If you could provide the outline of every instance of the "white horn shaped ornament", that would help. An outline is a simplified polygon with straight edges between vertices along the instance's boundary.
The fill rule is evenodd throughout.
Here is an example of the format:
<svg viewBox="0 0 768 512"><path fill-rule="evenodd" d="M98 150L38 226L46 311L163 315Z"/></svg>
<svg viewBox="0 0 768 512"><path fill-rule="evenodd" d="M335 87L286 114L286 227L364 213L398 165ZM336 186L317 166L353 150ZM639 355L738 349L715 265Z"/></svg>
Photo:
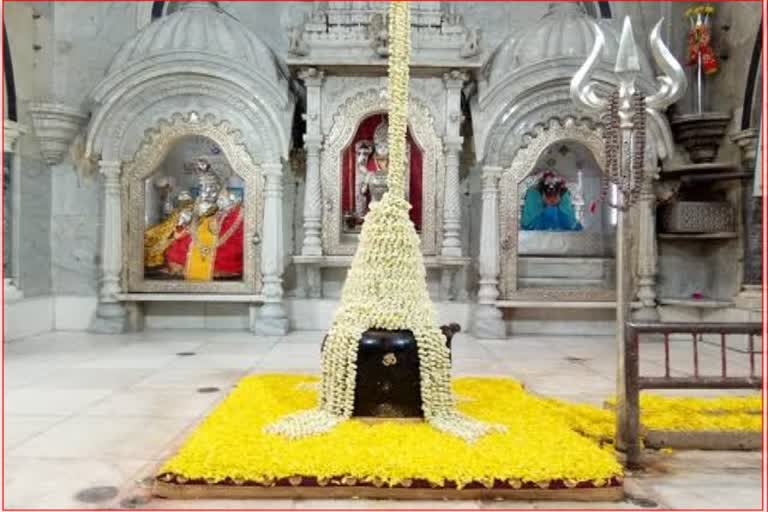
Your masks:
<svg viewBox="0 0 768 512"><path fill-rule="evenodd" d="M659 84L659 90L654 94L647 97L646 104L649 109L662 110L679 100L684 94L687 87L687 81L684 70L672 54L661 38L660 31L664 19L662 18L654 27L649 37L652 54L656 63L662 72L662 75L657 77Z"/></svg>
<svg viewBox="0 0 768 512"><path fill-rule="evenodd" d="M584 63L575 74L571 82L570 89L570 94L572 99L577 106L587 111L600 112L606 109L608 104L606 100L598 96L595 91L595 84L589 82L594 69L597 65L605 44L605 37L598 25L595 25L595 39L592 50Z"/></svg>

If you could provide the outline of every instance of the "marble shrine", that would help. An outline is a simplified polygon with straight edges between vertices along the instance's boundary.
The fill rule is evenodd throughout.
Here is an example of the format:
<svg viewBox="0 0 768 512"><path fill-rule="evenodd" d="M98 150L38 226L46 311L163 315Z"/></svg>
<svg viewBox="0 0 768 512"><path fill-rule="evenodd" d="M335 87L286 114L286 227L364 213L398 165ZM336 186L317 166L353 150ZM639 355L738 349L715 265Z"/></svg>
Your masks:
<svg viewBox="0 0 768 512"><path fill-rule="evenodd" d="M654 417L645 389L756 389L762 385L762 159L763 65L762 5L757 2L410 2L405 33L388 2L346 1L298 2L16 2L4 3L3 298L6 388L21 394L41 366L24 366L25 354L37 361L36 341L69 336L113 348L170 333L182 358L220 338L283 354L271 365L242 367L222 385L234 390L177 452L164 452L152 469L154 495L178 500L219 498L316 499L353 497L434 500L548 499L618 501L639 492L621 470L653 457L638 447L669 449L681 429L636 419ZM370 429L382 428L382 451L397 428L414 428L404 446L426 462L419 446L446 446L445 461L472 459L464 476L427 461L423 475L401 459L377 473L377 449L347 452L331 465L323 455L342 439L337 426L360 446L375 442ZM484 436L497 453L515 453L514 439L527 434L532 447L569 439L568 460L543 452L540 478L525 460L495 458L471 444ZM542 397L568 398L597 374L606 381L587 401L607 407L592 413ZM703 448L763 450L751 427L739 427ZM221 430L259 428L241 454L224 447L209 457L205 446L219 446ZM547 359L564 348L567 364L582 364L580 350L603 362L587 375ZM752 424L763 405L727 403L738 424ZM552 422L531 433L507 412L516 408ZM290 439L311 436L300 456L289 440L269 441L275 431ZM49 455L10 443L10 459ZM67 371L89 367L74 351L65 358ZM129 506L137 491L121 486L119 507ZM631 347L633 336L656 345L639 355ZM319 397L317 411L296 416L313 394ZM401 96L393 75L408 84L405 104L393 105ZM609 442L628 458L603 460ZM291 357L294 337L313 352ZM216 357L188 370L218 370ZM646 375L646 353L663 377ZM650 491L660 505L686 505ZM311 369L317 378L275 373ZM725 368L728 349L744 360ZM246 414L234 412L250 400L260 403ZM10 397L12 419L25 400ZM397 75L395 57L405 64L409 73ZM399 311L400 292L413 311ZM238 456L252 466L233 470ZM505 395L497 404L485 392ZM408 36L410 51L396 45Z"/></svg>

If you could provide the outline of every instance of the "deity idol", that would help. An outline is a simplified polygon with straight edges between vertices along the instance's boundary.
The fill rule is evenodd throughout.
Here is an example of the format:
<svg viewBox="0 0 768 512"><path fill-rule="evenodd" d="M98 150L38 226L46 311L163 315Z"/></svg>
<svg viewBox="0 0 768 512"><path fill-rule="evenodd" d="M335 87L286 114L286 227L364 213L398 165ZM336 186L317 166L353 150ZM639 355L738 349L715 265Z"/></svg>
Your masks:
<svg viewBox="0 0 768 512"><path fill-rule="evenodd" d="M145 234L145 264L147 268L160 267L160 271L171 276L196 281L206 281L240 277L243 271L243 212L240 200L224 188L219 177L205 159L198 159L195 163L199 186L199 196L191 202L191 195L185 202L181 193L177 205L165 221L148 229Z"/></svg>
<svg viewBox="0 0 768 512"><path fill-rule="evenodd" d="M355 190L355 215L360 222L372 204L379 201L388 188L387 183L387 175L389 167L388 121L382 121L374 131L372 149L370 141L360 141L355 145L356 157ZM409 198L409 173L405 172L405 194L407 201ZM407 144L406 169L410 169L410 145Z"/></svg>
<svg viewBox="0 0 768 512"><path fill-rule="evenodd" d="M551 171L545 171L537 182L527 190L524 199L521 222L521 228L525 230L546 231L581 231L583 227L576 215L571 194L566 185L565 178Z"/></svg>

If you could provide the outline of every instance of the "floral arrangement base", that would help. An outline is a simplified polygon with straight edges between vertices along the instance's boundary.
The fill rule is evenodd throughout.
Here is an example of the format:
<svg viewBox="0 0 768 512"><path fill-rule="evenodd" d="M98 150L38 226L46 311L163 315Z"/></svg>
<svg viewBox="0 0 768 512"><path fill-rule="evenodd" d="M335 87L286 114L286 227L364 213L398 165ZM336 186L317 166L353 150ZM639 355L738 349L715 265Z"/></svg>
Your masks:
<svg viewBox="0 0 768 512"><path fill-rule="evenodd" d="M156 481L153 487L153 494L163 498L180 500L203 499L375 499L402 500L523 500L527 501L540 500L598 502L619 501L624 498L623 487L619 484L598 488L586 487L567 488L563 486L546 488L529 488L495 487L487 488L481 484L460 489L448 487L432 487L421 481L407 488L398 486L384 487L353 485L331 480L330 485L318 486L316 478L310 477L293 486L290 482L278 481L273 486L256 485L248 483L242 485L226 484L199 484L189 483L181 484Z"/></svg>
<svg viewBox="0 0 768 512"><path fill-rule="evenodd" d="M264 432L263 426L285 415L318 405L318 377L292 374L266 374L246 377L158 471L153 484L153 494L170 499L346 498L421 499L500 499L609 501L623 499L623 473L610 445L603 442L611 423L611 413L595 407L573 406L527 393L518 381L502 378L458 378L451 383L459 411L485 421L504 424L507 431L491 433L472 443L438 430L425 421L388 421L371 423L352 418L326 433L295 439Z"/></svg>

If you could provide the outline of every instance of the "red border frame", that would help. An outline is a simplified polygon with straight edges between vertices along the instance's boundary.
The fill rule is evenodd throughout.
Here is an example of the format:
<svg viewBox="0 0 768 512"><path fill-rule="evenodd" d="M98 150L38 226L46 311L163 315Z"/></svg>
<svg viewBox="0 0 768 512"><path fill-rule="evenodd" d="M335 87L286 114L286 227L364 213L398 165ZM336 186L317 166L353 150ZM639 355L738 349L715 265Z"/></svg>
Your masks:
<svg viewBox="0 0 768 512"><path fill-rule="evenodd" d="M761 463L761 501L761 509L707 509L714 511L740 511L765 510L766 504L765 458L768 451L766 433L766 423L768 416L765 404L768 397L768 391L766 385L766 372L768 359L763 352L762 358L763 386L762 390L763 410L763 449ZM762 308L763 336L763 351L765 350L768 330L765 325L768 318L768 302L765 292L765 285L768 272L766 265L768 258L766 258L765 243L768 232L767 220L768 222L768 206L765 195L762 195L763 246L763 285ZM0 442L2 449L1 457L3 464L0 472L3 482L3 486L0 495L2 510L17 511L26 511L45 510L53 512L79 510L75 508L67 509L11 509L5 508L5 490L4 483L5 465L4 438L5 424L4 393L0 397L0 405L2 405L2 428L3 438ZM762 0L745 0L749 2L761 1L762 7L762 40L763 50L762 66L763 78L768 70L768 64L765 57L765 51L768 47L768 34L766 34L766 15L768 15L768 4ZM762 103L763 113L761 122L763 130L763 146L765 146L766 124L766 118L768 114L768 91L765 80L763 80ZM4 392L4 356L5 342L4 337L5 317L4 312L0 314L0 324L2 324L2 354L0 361L3 365L1 372L2 378L2 388ZM768 157L765 151L760 151L762 180L764 187L766 182L766 164ZM265 510L290 510L288 509L273 509L244 508L240 509L205 509L210 510L250 511ZM145 510L149 511L162 510L193 511L202 509L164 509L138 508L134 510ZM650 510L658 511L673 510L683 512L695 512L700 509L667 509L655 508ZM348 509L343 510L355 511L378 510L402 510L404 508ZM53 0L58 2L71 1L111 1L109 0ZM90 508L87 510L101 511L124 510L122 509L107 509ZM653 1L657 0L613 0L622 2ZM417 509L409 508L407 510L444 510L440 509L421 508ZM587 507L577 509L556 509L559 510L594 510ZM20 0L2 0L3 11L2 13L4 18L4 3ZM4 306L4 289L0 293L0 298ZM316 511L336 509L307 509L300 510ZM237 1L245 1L258 2L267 0L233 0ZM529 510L523 509L508 508L495 510ZM528 0L526 1L547 2L551 0ZM458 510L473 511L477 509L455 509L450 510ZM287 2L302 1L300 0L277 0ZM3 55L0 51L0 67L2 64ZM138 2L153 0L124 0ZM713 3L733 0L715 0ZM687 1L685 0L668 0L672 2ZM505 0L480 0L484 1L507 1ZM32 3L39 0L26 0ZM0 41L0 50L4 44ZM4 141L4 132L0 137ZM0 199L0 205L2 205L2 199ZM461 1L459 0L447 0L451 1ZM600 510L611 510L604 508ZM538 510L547 510L543 508Z"/></svg>

